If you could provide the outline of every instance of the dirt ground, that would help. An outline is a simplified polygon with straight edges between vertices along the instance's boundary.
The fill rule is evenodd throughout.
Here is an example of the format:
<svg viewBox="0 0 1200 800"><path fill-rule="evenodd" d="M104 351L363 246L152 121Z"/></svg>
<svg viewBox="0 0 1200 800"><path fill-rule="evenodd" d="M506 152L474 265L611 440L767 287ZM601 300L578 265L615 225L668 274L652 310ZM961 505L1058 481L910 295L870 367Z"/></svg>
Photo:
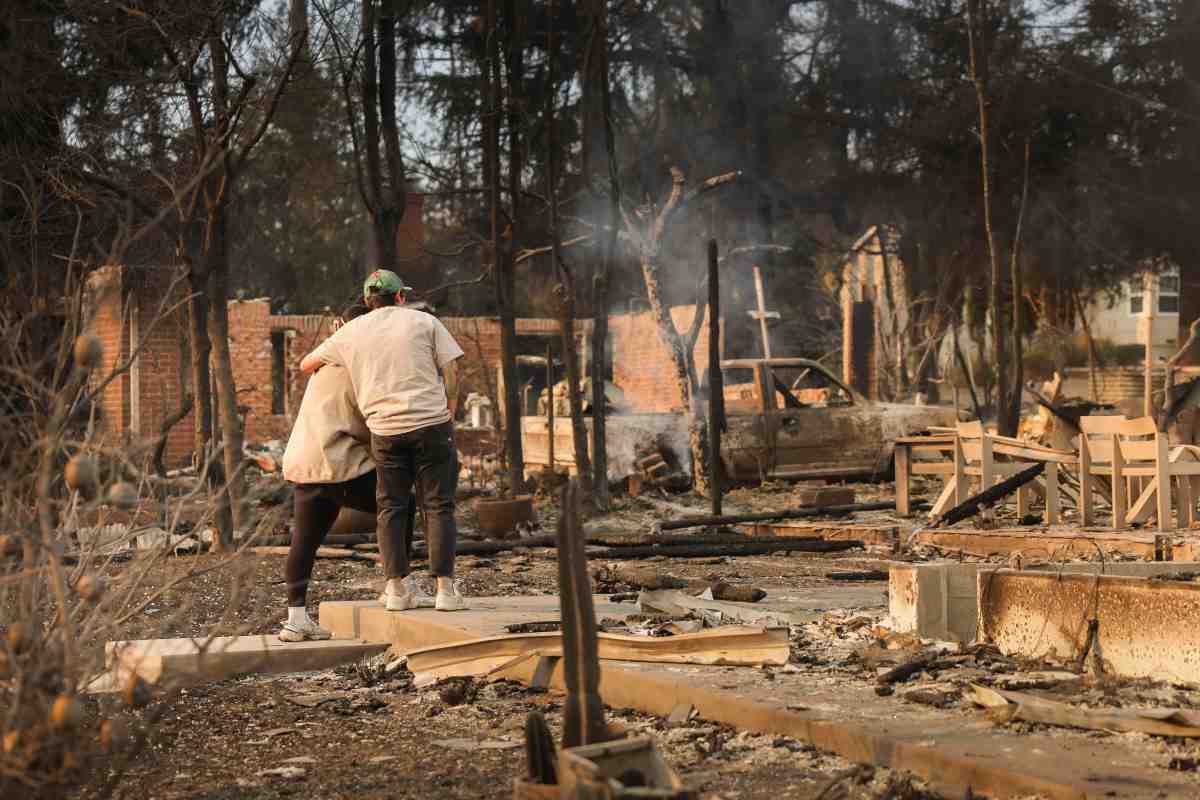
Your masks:
<svg viewBox="0 0 1200 800"><path fill-rule="evenodd" d="M159 715L147 746L118 785L119 798L269 798L293 796L346 798L507 798L524 768L523 727L529 711L542 711L555 734L561 729L561 697L510 683L451 683L417 690L408 672L383 658L324 672L250 677L187 689L175 699L140 712ZM978 719L979 712L962 695L972 680L1001 686L1045 665L1017 663L991 652L960 656L961 665L918 674L893 697L876 698L875 676L892 659L906 659L927 644L888 638L879 626L886 612L886 580L854 584L855 607L819 609L806 624L793 626L791 663L781 671L732 669L729 680L761 696L812 698L838 705L852 695L890 705L890 713ZM687 784L707 798L831 800L937 798L919 783L884 769L861 768L785 737L751 735L695 719L678 725L632 710L610 709L609 718L635 732L651 733ZM114 579L138 581L135 602L146 604L126 625L126 638L276 633L284 616L283 556L246 554L231 558L209 554L155 559L147 570L144 556L109 567ZM681 578L765 587L775 596L805 597L844 584L829 577L831 571L887 571L880 556L854 550L830 554L799 553L689 559L651 558L634 563ZM523 548L490 556L459 556L461 588L467 596L556 594L556 553L547 548ZM370 561L318 560L308 599L312 614L323 600L361 600L375 597L383 584L378 566ZM1176 686L1140 684L1088 687L1075 682L1061 699L1086 706L1199 706L1200 696ZM645 534L657 520L704 510L696 499L663 496L621 500L614 514L587 522L588 530ZM1166 740L1125 733L1120 741L1147 765L1194 774L1200 797L1200 750L1189 740ZM788 505L787 487L733 493L733 512ZM1020 723L1003 732L1015 738L1032 731L1079 743L1112 734L1048 728ZM553 529L557 509L548 501L539 508L543 533ZM464 533L471 535L471 513L463 513Z"/></svg>
<svg viewBox="0 0 1200 800"><path fill-rule="evenodd" d="M507 683L471 686L463 698L441 688L413 689L408 672L382 675L383 658L374 664L351 665L331 672L252 677L186 689L155 723L150 743L121 782L118 798L337 797L404 797L501 798L511 796L511 781L524 770L523 725L530 710L544 712L553 732L561 729L560 697ZM695 720L668 729L664 719L617 708L609 716L633 731L654 733L671 764L706 798L790 798L931 798L909 779L884 770L862 769L789 738L750 735ZM282 556L244 556L227 565L216 555L171 558L141 586L142 597L153 600L131 624L128 638L203 635L214 631L274 634L283 618ZM676 576L799 588L828 583L825 572L865 565L862 555L802 555L655 561L655 566ZM462 589L468 596L554 593L557 568L552 549L539 549L484 558L464 555L459 562ZM381 578L377 567L367 561L319 560L309 598L312 612L322 600L370 599L378 594ZM195 574L163 593L161 589L188 574ZM884 584L879 582L879 604L884 604ZM330 695L312 706L311 696ZM117 574L130 565L113 565Z"/></svg>

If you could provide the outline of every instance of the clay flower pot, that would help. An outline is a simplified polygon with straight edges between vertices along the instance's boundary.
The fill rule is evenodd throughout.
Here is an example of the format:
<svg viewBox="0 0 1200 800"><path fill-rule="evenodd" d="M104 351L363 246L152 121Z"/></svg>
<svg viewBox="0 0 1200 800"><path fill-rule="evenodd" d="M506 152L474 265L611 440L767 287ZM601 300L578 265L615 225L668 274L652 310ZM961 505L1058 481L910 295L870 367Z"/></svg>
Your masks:
<svg viewBox="0 0 1200 800"><path fill-rule="evenodd" d="M534 521L535 517L531 495L520 495L509 499L480 498L474 503L479 530L491 538L505 538L511 536L515 531L518 523L523 522L529 523Z"/></svg>

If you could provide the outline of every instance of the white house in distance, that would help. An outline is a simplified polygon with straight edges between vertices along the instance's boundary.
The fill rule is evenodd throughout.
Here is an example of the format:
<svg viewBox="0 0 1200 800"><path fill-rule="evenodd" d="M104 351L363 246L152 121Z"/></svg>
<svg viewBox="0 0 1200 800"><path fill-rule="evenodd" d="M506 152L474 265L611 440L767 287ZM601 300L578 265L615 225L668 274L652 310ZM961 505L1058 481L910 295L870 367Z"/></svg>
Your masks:
<svg viewBox="0 0 1200 800"><path fill-rule="evenodd" d="M1172 356L1177 349L1180 302L1180 275L1177 267L1171 267L1156 273L1146 272L1127 281L1112 294L1098 296L1089 305L1086 311L1093 338L1107 339L1117 344L1146 344L1146 330L1149 325L1152 350L1155 361Z"/></svg>

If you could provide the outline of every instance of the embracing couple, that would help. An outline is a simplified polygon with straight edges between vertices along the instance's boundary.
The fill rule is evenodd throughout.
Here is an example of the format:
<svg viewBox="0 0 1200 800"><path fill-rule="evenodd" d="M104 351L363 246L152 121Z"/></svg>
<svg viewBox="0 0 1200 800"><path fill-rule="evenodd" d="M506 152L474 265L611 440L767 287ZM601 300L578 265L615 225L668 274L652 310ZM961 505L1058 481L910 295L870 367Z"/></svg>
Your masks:
<svg viewBox="0 0 1200 800"><path fill-rule="evenodd" d="M439 320L430 314L404 306L410 288L394 272L380 269L370 274L363 287L364 304L351 307L344 316L344 324L300 362L301 373L311 374L283 459L283 477L294 484L294 515L291 545L285 568L289 613L278 638L290 642L330 638L330 632L309 618L306 607L307 589L317 551L343 506L377 514L377 538L387 583L381 600L391 612L430 606L446 612L467 608L454 580L456 537L455 498L459 468L453 433L453 406L457 377L456 362L464 352ZM431 598L408 570L414 491L424 513L430 573L436 580L436 598Z"/></svg>

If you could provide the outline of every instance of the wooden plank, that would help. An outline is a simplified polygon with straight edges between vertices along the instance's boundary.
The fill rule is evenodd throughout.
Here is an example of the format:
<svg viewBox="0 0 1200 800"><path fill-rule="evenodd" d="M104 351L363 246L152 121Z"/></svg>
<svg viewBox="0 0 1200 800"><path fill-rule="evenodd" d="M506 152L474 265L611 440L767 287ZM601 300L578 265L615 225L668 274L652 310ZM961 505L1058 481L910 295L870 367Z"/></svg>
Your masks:
<svg viewBox="0 0 1200 800"><path fill-rule="evenodd" d="M175 685L221 680L249 673L279 673L326 669L386 651L388 645L350 638L290 643L281 642L275 635L118 641L105 644L106 664L111 673L118 675L136 674L149 683L168 681Z"/></svg>
<svg viewBox="0 0 1200 800"><path fill-rule="evenodd" d="M1089 435L1098 435L1119 434L1125 431L1124 423L1128 421L1126 417L1118 415L1091 415L1080 417L1079 426L1082 432Z"/></svg>
<svg viewBox="0 0 1200 800"><path fill-rule="evenodd" d="M1157 496L1157 480L1152 480L1140 494L1126 515L1125 519L1126 525L1140 524L1146 521L1154 512L1155 507L1153 502Z"/></svg>
<svg viewBox="0 0 1200 800"><path fill-rule="evenodd" d="M930 511L929 515L932 519L941 516L953 503L957 494L956 480L948 480L943 487L942 491Z"/></svg>
<svg viewBox="0 0 1200 800"><path fill-rule="evenodd" d="M911 543L933 547L949 554L967 553L981 556L1020 554L1062 560L1096 558L1097 547L1104 553L1131 556L1149 561L1155 560L1155 537L1151 535L1103 530L1080 532L1061 530L1001 530L981 531L967 529L917 530ZM1193 561L1193 544L1187 540L1171 543L1171 560Z"/></svg>
<svg viewBox="0 0 1200 800"><path fill-rule="evenodd" d="M1046 464L1045 481L1045 522L1052 525L1059 523L1061 519L1061 513L1059 483L1059 464L1051 462Z"/></svg>
<svg viewBox="0 0 1200 800"><path fill-rule="evenodd" d="M781 666L787 662L789 654L788 628L728 626L694 633L663 637L634 636L605 633L597 633L597 652L600 660L657 663L759 667L767 665ZM408 654L408 669L419 676L422 683L449 677L486 675L520 657L533 653L547 657L561 657L563 651L562 636L556 632L491 637L412 650Z"/></svg>
<svg viewBox="0 0 1200 800"><path fill-rule="evenodd" d="M1200 738L1200 718L1193 712L1180 709L1163 708L1145 709L1091 709L1051 700L1026 693L996 689L971 684L968 695L974 703L990 709L1004 709L1002 719L1023 721L1089 730L1139 733L1167 737Z"/></svg>

